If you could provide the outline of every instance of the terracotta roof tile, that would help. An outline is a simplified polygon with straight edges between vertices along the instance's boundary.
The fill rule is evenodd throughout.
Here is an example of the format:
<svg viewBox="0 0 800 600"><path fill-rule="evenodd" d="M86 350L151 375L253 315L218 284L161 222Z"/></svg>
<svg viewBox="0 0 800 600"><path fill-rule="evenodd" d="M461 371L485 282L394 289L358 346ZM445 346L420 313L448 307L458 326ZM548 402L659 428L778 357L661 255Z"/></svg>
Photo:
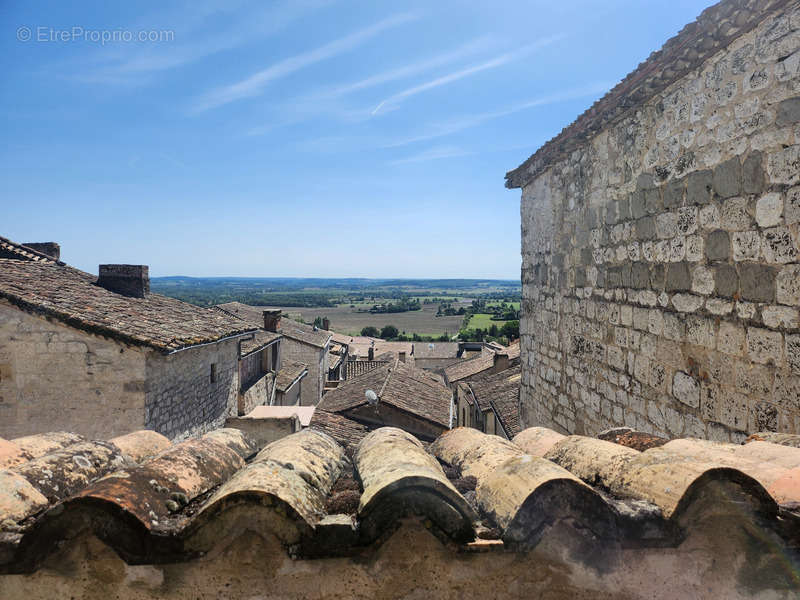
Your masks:
<svg viewBox="0 0 800 600"><path fill-rule="evenodd" d="M133 298L112 292L96 285L97 277L62 264L0 259L0 296L25 311L55 318L73 327L117 339L129 344L147 346L166 352L252 331L253 327L239 320L215 311L156 294L150 294L143 298Z"/></svg>
<svg viewBox="0 0 800 600"><path fill-rule="evenodd" d="M512 442L468 428L457 428L439 437L428 449L408 433L391 427L372 431L344 417L317 409L309 429L274 442L260 450L240 430L224 429L165 448L158 434L139 432L115 439L115 443L76 441L0 472L0 572L34 571L52 551L87 529L132 564L184 561L217 551L246 530L277 538L293 556L359 555L408 519L421 519L432 533L465 549L475 535L476 509L488 527L496 528L506 549L527 551L550 539L566 546L577 560L613 560L615 547L677 547L692 529L706 527L707 519L727 518L725 528L748 521L773 543L793 545L793 513L776 507L786 488L795 484L798 449L759 441L740 447L679 440L642 452L606 441L580 436L563 436L543 428L522 431ZM364 487L355 518L325 514L327 502L340 475L351 472L347 456L353 454L352 478ZM462 494L448 477L475 478L474 490ZM40 437L67 442L62 435ZM130 457L151 457L134 464Z"/></svg>

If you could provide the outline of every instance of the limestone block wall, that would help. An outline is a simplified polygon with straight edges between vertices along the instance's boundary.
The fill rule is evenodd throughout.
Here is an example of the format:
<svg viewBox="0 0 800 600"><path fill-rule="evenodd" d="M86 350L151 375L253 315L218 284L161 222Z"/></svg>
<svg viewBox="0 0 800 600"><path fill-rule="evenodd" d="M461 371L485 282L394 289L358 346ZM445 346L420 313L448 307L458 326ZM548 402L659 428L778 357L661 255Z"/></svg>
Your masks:
<svg viewBox="0 0 800 600"><path fill-rule="evenodd" d="M609 427L623 425L668 436L700 437L737 441L750 432L762 430L800 432L800 114L800 8L793 2L788 10L770 17L661 93L604 130L566 158L556 162L523 187L521 208L522 224L523 283L521 415L524 425L547 425L566 432L592 434Z"/></svg>
<svg viewBox="0 0 800 600"><path fill-rule="evenodd" d="M327 350L303 343L288 337L284 337L281 342L281 356L283 362L292 361L306 364L308 368L308 374L303 378L300 396L300 406L316 406L321 399L327 368L325 362Z"/></svg>
<svg viewBox="0 0 800 600"><path fill-rule="evenodd" d="M239 352L237 339L228 339L216 343L195 347L169 355L152 352L148 354L146 365L147 379L144 412L145 427L159 432L173 440L192 437L223 426L226 418L238 415L239 386L238 365ZM214 379L210 376L214 364Z"/></svg>
<svg viewBox="0 0 800 600"><path fill-rule="evenodd" d="M0 437L11 438L54 430L70 431L95 439L106 439L144 428L145 353L140 350L68 327L59 322L28 314L0 300Z"/></svg>

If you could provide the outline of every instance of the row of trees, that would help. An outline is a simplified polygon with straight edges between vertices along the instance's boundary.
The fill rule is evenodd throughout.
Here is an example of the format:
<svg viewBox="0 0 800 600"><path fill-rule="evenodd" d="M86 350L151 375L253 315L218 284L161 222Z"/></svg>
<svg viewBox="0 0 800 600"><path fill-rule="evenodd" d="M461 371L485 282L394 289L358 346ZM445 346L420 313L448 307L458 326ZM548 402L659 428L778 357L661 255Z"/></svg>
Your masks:
<svg viewBox="0 0 800 600"><path fill-rule="evenodd" d="M377 327L369 326L362 328L361 335L368 337L378 337L385 340L400 341L423 342L442 341L450 341L450 336L446 333L439 336L423 336L415 333L410 336L404 331L400 332L397 327L391 325L387 325L379 330Z"/></svg>
<svg viewBox="0 0 800 600"><path fill-rule="evenodd" d="M496 324L492 324L488 329L480 329L482 328L461 330L459 333L459 339L463 341L496 341L503 338L509 342L519 338L519 320L506 321L502 326L498 327Z"/></svg>

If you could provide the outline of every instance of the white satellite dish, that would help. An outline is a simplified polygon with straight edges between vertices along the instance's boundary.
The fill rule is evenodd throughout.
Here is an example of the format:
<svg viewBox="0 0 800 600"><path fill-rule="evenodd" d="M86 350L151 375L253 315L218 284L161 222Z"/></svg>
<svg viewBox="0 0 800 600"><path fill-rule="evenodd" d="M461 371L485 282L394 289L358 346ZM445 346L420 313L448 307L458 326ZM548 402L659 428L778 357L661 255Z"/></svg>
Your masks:
<svg viewBox="0 0 800 600"><path fill-rule="evenodd" d="M377 394L373 390L369 389L364 393L368 402L371 406L377 406L379 398Z"/></svg>

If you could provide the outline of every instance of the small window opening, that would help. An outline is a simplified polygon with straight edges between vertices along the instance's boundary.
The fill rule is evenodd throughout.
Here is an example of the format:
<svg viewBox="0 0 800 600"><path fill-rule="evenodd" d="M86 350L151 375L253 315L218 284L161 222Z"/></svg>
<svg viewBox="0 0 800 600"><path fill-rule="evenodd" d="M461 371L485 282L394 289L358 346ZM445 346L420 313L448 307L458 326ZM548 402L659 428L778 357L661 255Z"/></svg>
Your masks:
<svg viewBox="0 0 800 600"><path fill-rule="evenodd" d="M217 365L213 362L210 366L210 383L215 383L217 380Z"/></svg>

